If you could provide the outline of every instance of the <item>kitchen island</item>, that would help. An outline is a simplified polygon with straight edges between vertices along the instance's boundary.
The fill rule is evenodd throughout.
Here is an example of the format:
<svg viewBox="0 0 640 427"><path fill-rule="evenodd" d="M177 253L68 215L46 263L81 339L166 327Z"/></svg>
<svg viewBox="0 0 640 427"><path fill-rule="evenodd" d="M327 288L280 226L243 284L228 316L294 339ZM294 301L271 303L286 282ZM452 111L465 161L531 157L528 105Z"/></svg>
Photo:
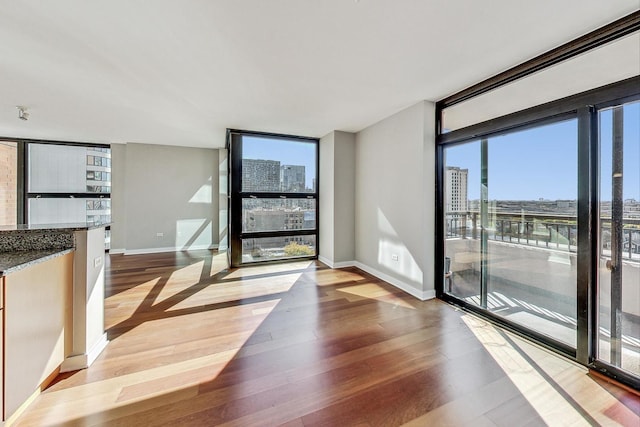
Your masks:
<svg viewBox="0 0 640 427"><path fill-rule="evenodd" d="M104 326L104 224L58 224L54 225L23 225L0 228L0 328L2 335L0 353L2 360L0 402L2 421L8 425L17 418L22 411L59 373L88 367L106 346L107 342Z"/></svg>

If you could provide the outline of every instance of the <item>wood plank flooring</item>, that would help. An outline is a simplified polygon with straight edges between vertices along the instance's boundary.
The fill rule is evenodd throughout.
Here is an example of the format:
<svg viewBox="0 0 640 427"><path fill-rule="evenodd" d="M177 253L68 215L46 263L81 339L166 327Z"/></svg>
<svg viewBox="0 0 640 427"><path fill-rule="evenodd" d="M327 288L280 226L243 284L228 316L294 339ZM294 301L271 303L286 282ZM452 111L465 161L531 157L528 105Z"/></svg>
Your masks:
<svg viewBox="0 0 640 427"><path fill-rule="evenodd" d="M640 425L640 398L589 376L585 369L437 300L420 301L355 268L332 270L320 263L306 261L233 270L227 269L225 255L207 251L107 257L105 319L110 344L89 369L60 376L17 421L17 426L94 426L274 426L439 426Z"/></svg>

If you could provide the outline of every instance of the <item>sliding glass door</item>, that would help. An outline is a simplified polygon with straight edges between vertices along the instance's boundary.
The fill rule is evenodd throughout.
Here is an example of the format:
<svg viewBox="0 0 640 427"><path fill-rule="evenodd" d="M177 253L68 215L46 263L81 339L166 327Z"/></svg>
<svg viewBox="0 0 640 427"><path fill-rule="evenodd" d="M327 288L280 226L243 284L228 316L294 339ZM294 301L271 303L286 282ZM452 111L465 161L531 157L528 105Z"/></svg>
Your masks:
<svg viewBox="0 0 640 427"><path fill-rule="evenodd" d="M231 237L230 262L232 266L297 258L317 257L318 191L318 140L314 139L236 131L229 131L230 157L231 208L230 223Z"/></svg>
<svg viewBox="0 0 640 427"><path fill-rule="evenodd" d="M439 212L440 262L437 293L441 297L492 319L580 362L636 388L640 386L640 77L636 77L454 131L440 133L438 141L439 201L443 209Z"/></svg>
<svg viewBox="0 0 640 427"><path fill-rule="evenodd" d="M494 135L445 148L444 200L445 212L445 253L448 272L445 292L557 342L559 346L576 349L577 169L577 119L572 118L503 134Z"/></svg>
<svg viewBox="0 0 640 427"><path fill-rule="evenodd" d="M598 280L598 325L597 354L598 360L608 365L640 376L640 101L615 106L599 111L600 162L599 187L600 200L599 209Z"/></svg>

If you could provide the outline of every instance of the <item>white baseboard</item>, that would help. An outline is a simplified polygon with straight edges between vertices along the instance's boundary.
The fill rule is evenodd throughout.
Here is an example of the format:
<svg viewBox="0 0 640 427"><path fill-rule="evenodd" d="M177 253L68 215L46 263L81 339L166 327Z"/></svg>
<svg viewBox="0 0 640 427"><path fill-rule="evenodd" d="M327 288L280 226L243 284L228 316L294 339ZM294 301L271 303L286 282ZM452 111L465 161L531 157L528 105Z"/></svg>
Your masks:
<svg viewBox="0 0 640 427"><path fill-rule="evenodd" d="M124 249L109 249L109 254L125 254L126 250Z"/></svg>
<svg viewBox="0 0 640 427"><path fill-rule="evenodd" d="M121 252L114 252L110 249L110 253L122 253L125 255L131 255L148 254L170 252L176 252L192 250L197 250L218 249L218 244L212 245L192 245L188 247L168 247L152 248L134 249L130 250L126 249Z"/></svg>
<svg viewBox="0 0 640 427"><path fill-rule="evenodd" d="M385 273L379 271L365 264L356 261L354 265L358 268L396 287L422 301L435 298L435 290L431 290L421 291L410 285L400 280Z"/></svg>
<svg viewBox="0 0 640 427"><path fill-rule="evenodd" d="M102 352L108 343L107 335L105 332L87 353L78 355L73 355L66 358L62 363L60 369L60 373L69 372L78 370L88 368Z"/></svg>
<svg viewBox="0 0 640 427"><path fill-rule="evenodd" d="M335 263L333 268L340 268L353 267L356 265L356 261L342 261L344 262L339 262Z"/></svg>
<svg viewBox="0 0 640 427"><path fill-rule="evenodd" d="M356 265L356 261L352 261L334 262L325 257L319 256L318 257L318 261L319 261L333 269L336 268L341 268L352 267Z"/></svg>

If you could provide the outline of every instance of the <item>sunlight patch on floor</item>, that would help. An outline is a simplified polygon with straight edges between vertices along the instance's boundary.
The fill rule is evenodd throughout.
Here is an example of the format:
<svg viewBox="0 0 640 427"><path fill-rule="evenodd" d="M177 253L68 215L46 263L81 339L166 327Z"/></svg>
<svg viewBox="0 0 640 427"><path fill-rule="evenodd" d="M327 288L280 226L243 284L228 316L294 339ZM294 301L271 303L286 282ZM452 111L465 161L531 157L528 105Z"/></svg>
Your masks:
<svg viewBox="0 0 640 427"><path fill-rule="evenodd" d="M204 266L204 261L201 261L174 271L167 280L165 285L161 289L154 302L154 305L170 298L176 294L198 283Z"/></svg>
<svg viewBox="0 0 640 427"><path fill-rule="evenodd" d="M301 276L301 273L295 273L245 280L211 284L181 300L172 305L168 312L175 310L179 310L208 305L222 304L254 298L266 297L270 295L274 295L289 291Z"/></svg>
<svg viewBox="0 0 640 427"><path fill-rule="evenodd" d="M289 262L280 264L269 264L252 266L248 266L237 269L226 276L227 279L231 279L248 278L253 276L257 276L287 272L302 270L309 268L312 265L313 261L306 260L304 261Z"/></svg>
<svg viewBox="0 0 640 427"><path fill-rule="evenodd" d="M226 252L221 252L211 257L211 267L209 273L209 277L212 277L228 269L229 266Z"/></svg>
<svg viewBox="0 0 640 427"><path fill-rule="evenodd" d="M100 380L60 390L51 389L39 395L38 402L29 409L28 425L51 425L50 420L55 420L56 424L70 422L81 419L85 422L92 420L103 423L127 413L127 406L135 402L146 402L152 408L164 404L196 397L199 385L215 380L277 305L280 300L274 300L263 303L241 307L253 317L252 325L248 328L248 322L242 322L242 330L228 335L229 339L225 344L232 348L207 355ZM90 369L99 370L102 362L99 358ZM73 411L69 411L68 402L73 402ZM148 328L155 323L156 328L160 326L155 322L149 322ZM140 403L134 410L140 411ZM208 326L200 324L200 329ZM56 407L65 408L58 411ZM125 333L124 339L129 338Z"/></svg>
<svg viewBox="0 0 640 427"><path fill-rule="evenodd" d="M370 276L363 275L347 270L342 270L336 269L334 270L318 270L305 272L305 276L307 276L316 283L317 286L334 286L338 283L349 282L356 282L366 280L371 280Z"/></svg>
<svg viewBox="0 0 640 427"><path fill-rule="evenodd" d="M161 279L160 276L139 285L105 298L105 309L109 309L110 315L105 317L105 331L110 328L129 318L135 313L139 306L139 300L137 294L143 293L148 294L158 283Z"/></svg>
<svg viewBox="0 0 640 427"><path fill-rule="evenodd" d="M415 309L410 303L402 298L395 295L391 292L380 286L374 283L368 283L366 284L362 284L345 287L337 289L338 292L343 292L357 297L356 298L346 297L350 301L361 299L375 299L375 300L406 308Z"/></svg>
<svg viewBox="0 0 640 427"><path fill-rule="evenodd" d="M605 425L617 425L622 420L638 420L631 410L618 402L614 397L589 377L585 368L550 353L508 333L515 346L507 341L497 328L487 322L470 315L463 315L462 319L488 352L503 370L511 381L543 420L550 425L581 425L588 422L578 410L588 413L599 423ZM617 406L617 420L610 419L601 414L599 411L610 406ZM568 401L563 395L565 391L574 402ZM529 362L527 358L533 360L535 364Z"/></svg>

